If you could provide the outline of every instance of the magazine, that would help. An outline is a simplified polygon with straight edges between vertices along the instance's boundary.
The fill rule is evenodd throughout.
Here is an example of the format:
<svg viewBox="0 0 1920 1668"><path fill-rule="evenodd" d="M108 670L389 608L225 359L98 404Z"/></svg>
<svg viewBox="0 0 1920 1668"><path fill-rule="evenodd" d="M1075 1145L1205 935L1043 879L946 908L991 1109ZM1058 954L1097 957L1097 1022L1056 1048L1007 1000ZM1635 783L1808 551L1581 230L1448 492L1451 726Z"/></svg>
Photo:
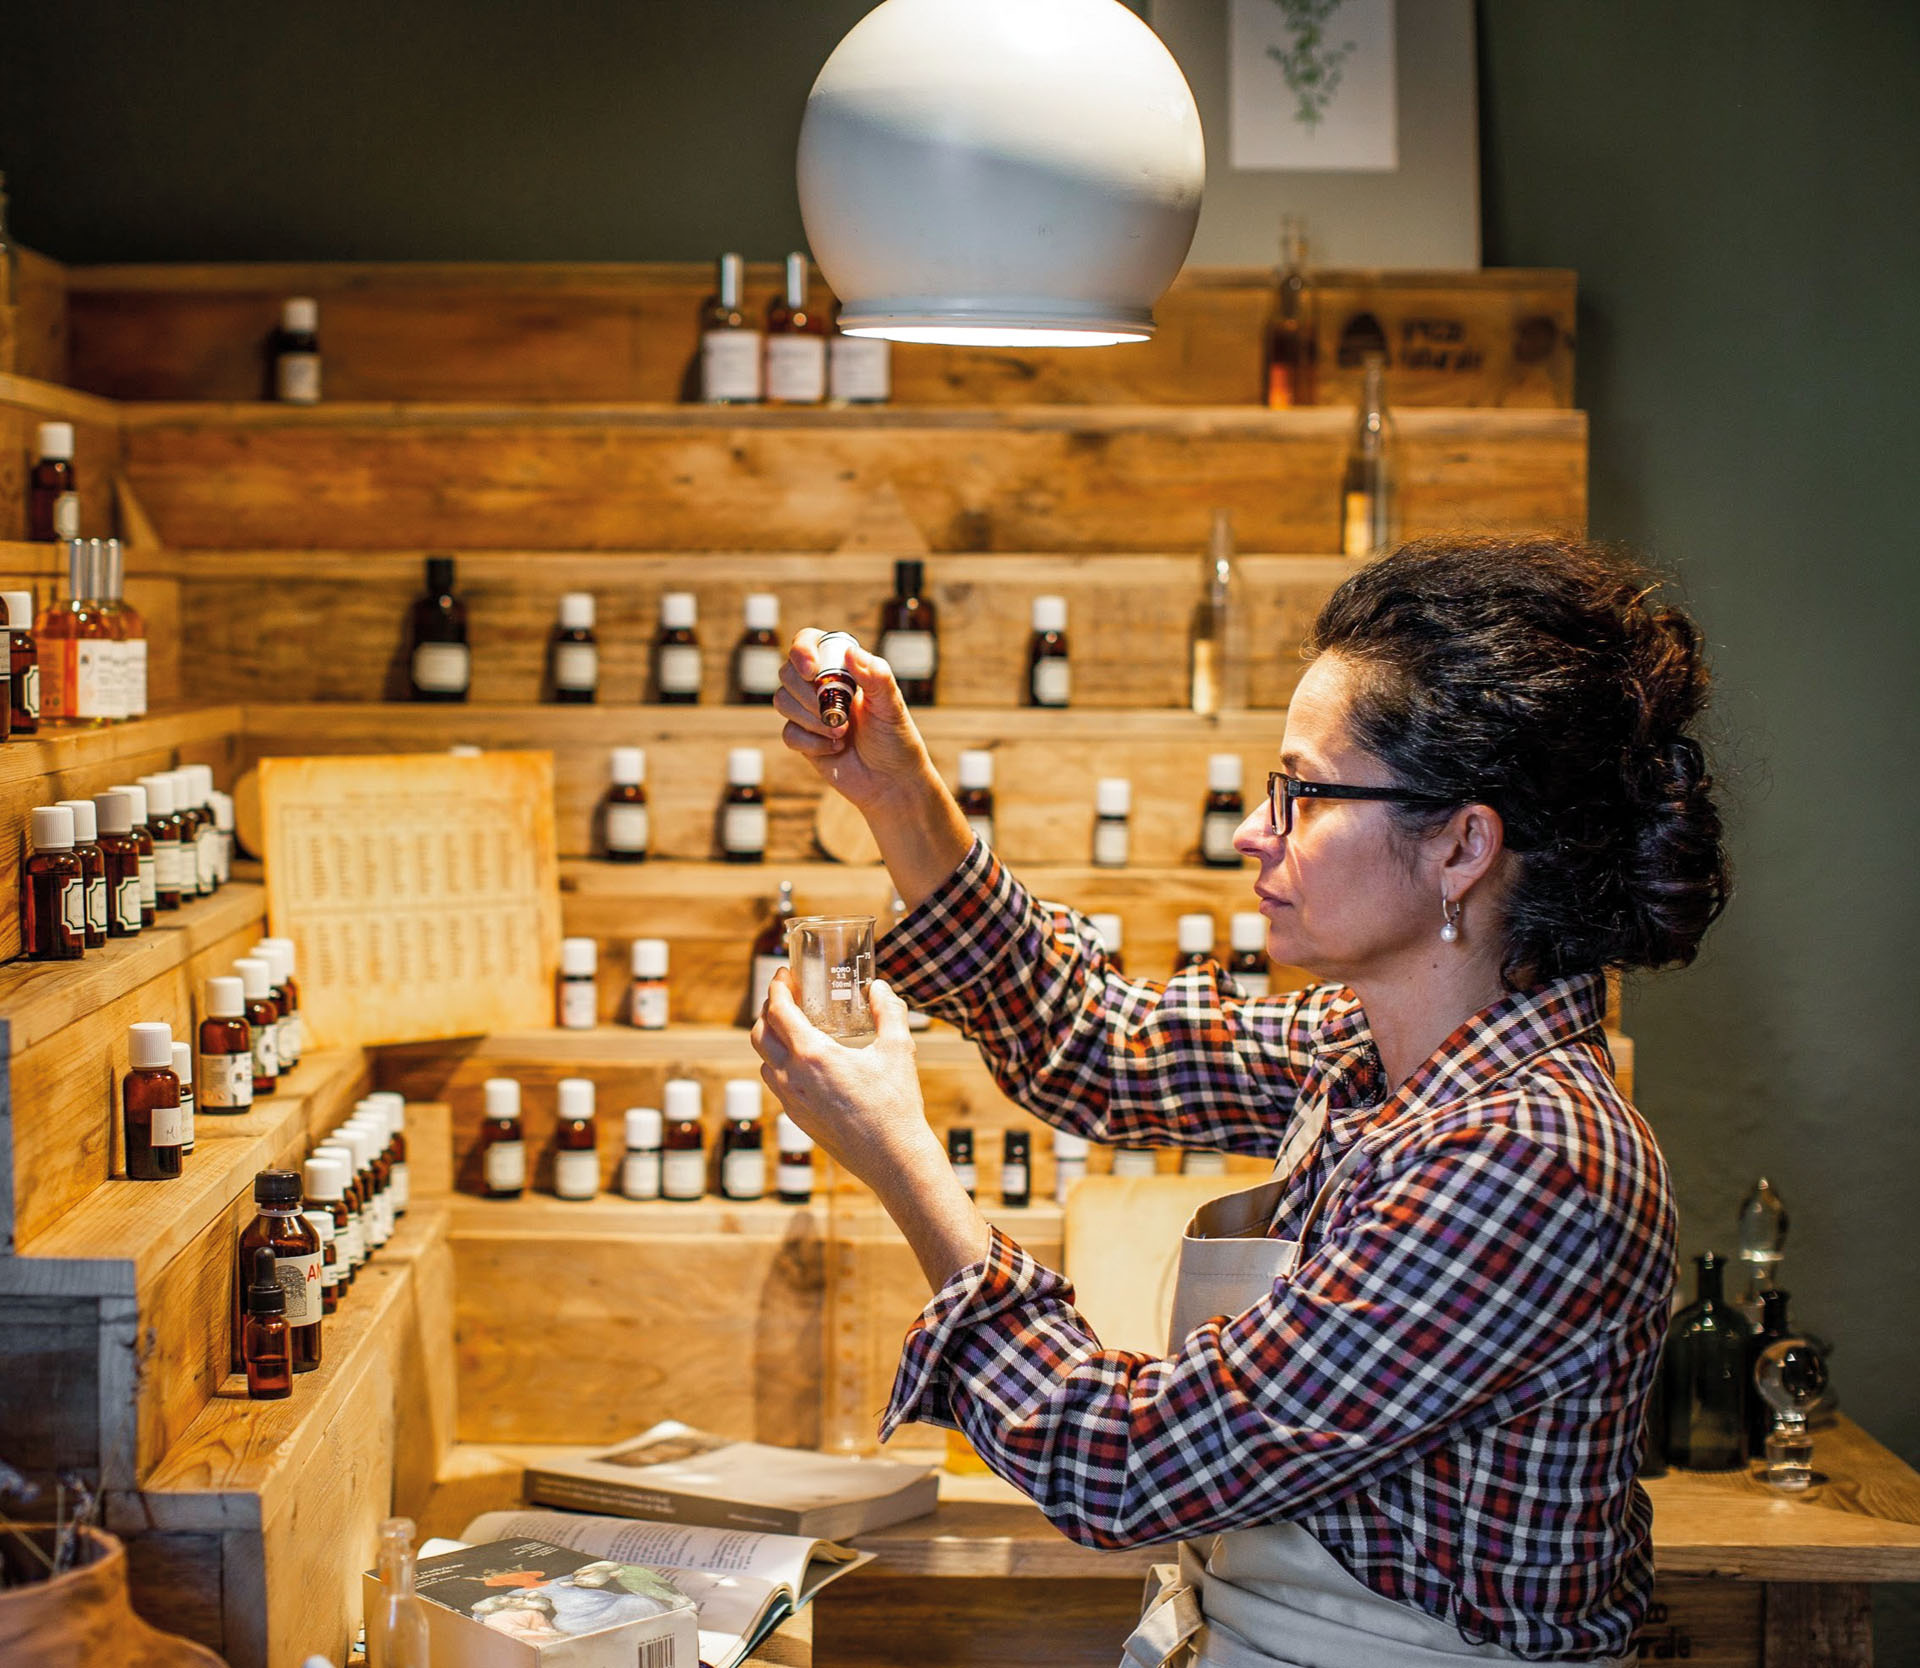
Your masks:
<svg viewBox="0 0 1920 1668"><path fill-rule="evenodd" d="M823 1586L871 1561L873 1555L812 1538L532 1510L485 1513L466 1526L461 1539L473 1543L527 1537L588 1553L597 1558L659 1570L696 1605L701 1662L708 1668L734 1668L791 1613L806 1605Z"/></svg>

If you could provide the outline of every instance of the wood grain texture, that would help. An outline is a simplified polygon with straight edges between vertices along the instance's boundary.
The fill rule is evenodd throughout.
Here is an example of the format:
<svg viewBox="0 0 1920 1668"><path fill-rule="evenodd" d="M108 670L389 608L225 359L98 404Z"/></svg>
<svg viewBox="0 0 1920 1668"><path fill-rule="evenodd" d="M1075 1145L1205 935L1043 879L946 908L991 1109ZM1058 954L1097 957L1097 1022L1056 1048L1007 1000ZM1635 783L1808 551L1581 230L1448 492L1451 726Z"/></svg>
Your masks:
<svg viewBox="0 0 1920 1668"><path fill-rule="evenodd" d="M121 456L119 408L115 403L30 377L0 373L0 538L25 541L29 533L28 476L38 455L37 430L41 421L69 421L75 428L75 487L81 502L81 531L84 536L108 536L116 531L111 484Z"/></svg>
<svg viewBox="0 0 1920 1668"><path fill-rule="evenodd" d="M0 371L48 383L63 384L70 380L66 269L59 262L15 244L14 293L10 320L0 326L11 338L9 347L0 353Z"/></svg>
<svg viewBox="0 0 1920 1668"><path fill-rule="evenodd" d="M540 701L558 597L571 589L596 594L602 707L625 708L646 698L660 593L691 589L699 600L706 703L723 704L747 592L770 591L780 598L785 635L807 626L848 628L877 650L880 603L892 593L893 551L857 555L718 553L691 567L686 555L643 553L462 552L457 559L457 587L468 609L474 706ZM1204 513L1189 530L1196 552L1125 556L976 555L928 561L926 592L939 609L942 659L938 696L945 707L1014 708L1023 704L1032 599L1048 593L1068 600L1074 702L1080 707L1184 708L1189 694L1188 620L1199 590ZM422 587L422 552L231 552L183 554L182 606L194 625L196 697L211 701L395 701L407 698L409 609ZM1305 665L1296 651L1326 597L1353 570L1343 557L1254 555L1238 558L1249 642L1257 646L1250 681L1257 707L1284 708ZM290 646L312 639L326 641L323 655L290 654Z"/></svg>
<svg viewBox="0 0 1920 1668"><path fill-rule="evenodd" d="M1766 1587L1764 1622L1764 1668L1872 1668L1874 1658L1870 1587L1852 1583L1805 1584L1777 1582Z"/></svg>
<svg viewBox="0 0 1920 1668"><path fill-rule="evenodd" d="M712 268L700 265L325 265L76 268L70 275L74 378L79 386L129 399L261 399L267 384L265 345L284 295L309 294L320 299L327 397L362 400L678 400L689 384L700 304L712 288ZM1395 401L1404 405L1570 405L1572 396L1575 280L1572 272L1497 269L1454 272L1317 272L1323 399L1351 401L1358 360L1341 342L1356 315L1372 313L1386 342ZM1263 400L1263 341L1274 275L1262 268L1188 268L1156 306L1157 335L1149 342L1108 352L988 350L895 346L892 361L895 399L916 403L1010 402L1220 404ZM759 313L783 280L775 264L754 264L747 271L747 308Z"/></svg>
<svg viewBox="0 0 1920 1668"><path fill-rule="evenodd" d="M878 488L890 482L935 551L1160 551L1198 543L1213 507L1231 509L1242 545L1253 550L1337 553L1339 486L1351 420L1344 410L1121 407L888 408L876 411L626 407L333 406L125 407L124 470L168 545L199 549L440 547L794 551L835 549ZM1586 420L1581 412L1435 409L1400 413L1400 509L1404 536L1468 528L1580 530L1586 517Z"/></svg>
<svg viewBox="0 0 1920 1668"><path fill-rule="evenodd" d="M1052 1668L1112 1668L1139 1614L1142 1578L1025 1580L987 1576L941 1579L889 1577L869 1567L825 1590L814 1602L816 1647L822 1660L841 1668L896 1668L906 1659L901 1642L911 1640L911 1662L933 1668L1024 1668L1042 1659Z"/></svg>

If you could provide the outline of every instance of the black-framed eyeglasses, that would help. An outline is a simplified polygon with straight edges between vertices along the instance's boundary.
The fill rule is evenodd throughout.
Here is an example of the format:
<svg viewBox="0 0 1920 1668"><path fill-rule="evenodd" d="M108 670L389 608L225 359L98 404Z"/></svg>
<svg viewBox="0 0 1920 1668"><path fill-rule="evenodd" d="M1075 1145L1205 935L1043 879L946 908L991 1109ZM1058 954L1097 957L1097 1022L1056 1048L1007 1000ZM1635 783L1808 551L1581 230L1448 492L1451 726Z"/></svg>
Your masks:
<svg viewBox="0 0 1920 1668"><path fill-rule="evenodd" d="M1359 801L1378 801L1443 808L1462 803L1457 799L1405 789L1357 786L1309 781L1281 772L1269 772L1267 779L1267 794L1269 805L1269 831L1284 837L1291 834L1295 801L1302 798Z"/></svg>

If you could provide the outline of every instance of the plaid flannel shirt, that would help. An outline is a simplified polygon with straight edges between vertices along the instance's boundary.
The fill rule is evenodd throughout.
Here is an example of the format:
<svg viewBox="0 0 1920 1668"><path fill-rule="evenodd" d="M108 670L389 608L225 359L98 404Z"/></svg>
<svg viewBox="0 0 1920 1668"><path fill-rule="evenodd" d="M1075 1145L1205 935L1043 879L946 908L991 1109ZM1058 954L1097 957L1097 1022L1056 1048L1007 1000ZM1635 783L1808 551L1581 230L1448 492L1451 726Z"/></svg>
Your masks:
<svg viewBox="0 0 1920 1668"><path fill-rule="evenodd" d="M1327 1104L1327 1132L1290 1181L1273 1233L1291 1238L1330 1168L1354 1141L1364 1146L1309 1237L1296 1277L1246 1313L1201 1324L1169 1358L1104 1349L1075 1310L1071 1285L996 1230L985 1260L953 1275L908 1332L882 1436L908 1421L961 1429L993 1470L1026 1492L1067 1536L1092 1547L1120 1549L1284 1520L1301 1524L1368 1588L1532 1660L1624 1656L1649 1603L1651 1502L1636 1480L1640 1431L1668 1315L1677 1227L1664 1163L1650 1130L1615 1088L1602 1028L1604 981L1582 976L1512 994L1471 1020L1390 1096L1357 999L1335 986L1246 1001L1216 963L1159 982L1128 980L1110 967L1087 921L1063 907L1035 901L978 841L951 878L881 943L879 970L908 1001L963 1028L1011 1097L1054 1126L1104 1143L1192 1146L1271 1156L1316 1096Z"/></svg>

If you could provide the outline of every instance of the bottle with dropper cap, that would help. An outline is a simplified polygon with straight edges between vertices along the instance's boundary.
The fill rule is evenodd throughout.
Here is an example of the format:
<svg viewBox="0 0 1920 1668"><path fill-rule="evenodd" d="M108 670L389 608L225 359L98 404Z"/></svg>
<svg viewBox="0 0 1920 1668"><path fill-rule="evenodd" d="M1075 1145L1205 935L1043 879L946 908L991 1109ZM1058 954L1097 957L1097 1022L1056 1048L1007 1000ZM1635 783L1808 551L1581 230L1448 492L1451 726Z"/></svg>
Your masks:
<svg viewBox="0 0 1920 1668"><path fill-rule="evenodd" d="M1215 941L1215 922L1210 914L1196 912L1178 915L1176 928L1178 953L1174 969L1176 973L1203 965L1212 957Z"/></svg>
<svg viewBox="0 0 1920 1668"><path fill-rule="evenodd" d="M276 999L282 1009L279 1033L282 1071L297 1065L305 1049L304 1029L301 1014L299 985L295 976L296 946L291 938L273 937L261 940L261 945L271 950L274 961Z"/></svg>
<svg viewBox="0 0 1920 1668"><path fill-rule="evenodd" d="M763 862L768 830L768 816L763 787L764 757L759 748L732 748L728 754L728 786L720 822L722 858L731 863Z"/></svg>
<svg viewBox="0 0 1920 1668"><path fill-rule="evenodd" d="M1065 597L1048 595L1033 599L1031 616L1032 630L1029 646L1027 704L1035 707L1066 708L1070 703L1071 675L1067 634L1067 605Z"/></svg>
<svg viewBox="0 0 1920 1668"><path fill-rule="evenodd" d="M286 1292L285 1316L291 1335L293 1371L310 1372L321 1364L321 1324L322 1254L318 1234L304 1216L302 1175L288 1169L267 1169L256 1174L253 1193L259 1211L239 1236L232 1327L236 1369L243 1348L244 1316L241 1311L242 1282L261 1248L271 1251L275 1260L275 1276Z"/></svg>
<svg viewBox="0 0 1920 1668"><path fill-rule="evenodd" d="M820 717L831 729L844 730L852 721L852 703L857 690L855 679L846 667L846 656L858 647L857 641L848 633L836 631L822 635L816 646L816 670L812 679Z"/></svg>
<svg viewBox="0 0 1920 1668"><path fill-rule="evenodd" d="M292 1393L291 1335L286 1319L286 1292L279 1280L275 1255L269 1247L259 1247L245 1267L244 1317L238 1342L250 1400L286 1399Z"/></svg>
<svg viewBox="0 0 1920 1668"><path fill-rule="evenodd" d="M1242 791L1243 765L1239 754L1218 753L1208 756L1208 790L1203 809L1200 849L1203 863L1211 867L1238 868L1243 864L1242 854L1235 847L1234 840L1245 814Z"/></svg>

